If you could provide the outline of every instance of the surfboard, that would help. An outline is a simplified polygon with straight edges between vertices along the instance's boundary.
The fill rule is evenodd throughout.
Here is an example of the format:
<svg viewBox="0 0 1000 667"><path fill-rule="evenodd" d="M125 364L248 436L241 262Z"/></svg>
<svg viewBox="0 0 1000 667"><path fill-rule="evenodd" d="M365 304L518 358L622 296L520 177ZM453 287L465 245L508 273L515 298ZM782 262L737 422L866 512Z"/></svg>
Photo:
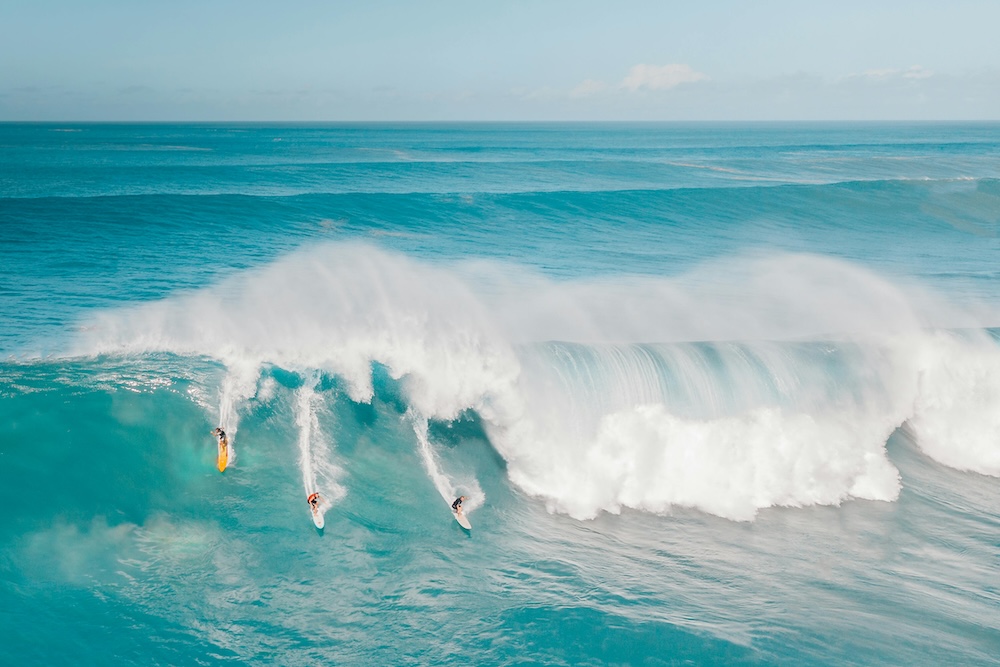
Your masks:
<svg viewBox="0 0 1000 667"><path fill-rule="evenodd" d="M220 438L218 445L218 453L217 464L219 472L224 472L228 463L228 443Z"/></svg>
<svg viewBox="0 0 1000 667"><path fill-rule="evenodd" d="M472 528L471 524L463 513L453 511L453 514L456 520L463 528L467 530L471 530Z"/></svg>
<svg viewBox="0 0 1000 667"><path fill-rule="evenodd" d="M330 507L326 500L313 491L307 498L307 502L309 506L311 515L313 522L317 529L323 529L325 524L324 513ZM315 499L317 502L314 506L311 501Z"/></svg>

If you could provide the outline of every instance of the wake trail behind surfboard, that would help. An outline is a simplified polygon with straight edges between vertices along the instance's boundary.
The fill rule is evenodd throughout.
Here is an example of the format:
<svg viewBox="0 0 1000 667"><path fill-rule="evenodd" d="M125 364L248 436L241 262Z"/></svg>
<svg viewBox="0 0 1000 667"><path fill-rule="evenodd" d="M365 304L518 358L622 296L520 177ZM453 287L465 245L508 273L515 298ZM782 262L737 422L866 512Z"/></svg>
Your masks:
<svg viewBox="0 0 1000 667"><path fill-rule="evenodd" d="M235 464L237 458L234 444L239 422L238 408L240 404L252 397L256 390L256 382L259 371L256 367L237 367L228 369L219 389L219 412L218 425L227 435L226 457L226 466L231 467ZM220 468L222 468L222 461L220 456Z"/></svg>
<svg viewBox="0 0 1000 667"><path fill-rule="evenodd" d="M428 421L410 411L406 414L411 420L418 444L418 450L425 469L439 494L446 502L450 509L452 503L458 495L466 495L466 500L463 505L463 514L467 514L481 505L485 500L485 495L474 477L469 482L460 482L455 480L444 471L428 437Z"/></svg>
<svg viewBox="0 0 1000 667"><path fill-rule="evenodd" d="M316 390L320 379L319 374L314 372L307 378L305 383L298 391L296 410L296 423L299 429L299 462L306 498L315 493L319 495L319 503L315 510L308 508L318 529L325 525L325 513L333 506L333 502L344 496L346 490L335 481L340 471L330 460L330 453L323 433L319 425L318 410L322 403L321 397Z"/></svg>

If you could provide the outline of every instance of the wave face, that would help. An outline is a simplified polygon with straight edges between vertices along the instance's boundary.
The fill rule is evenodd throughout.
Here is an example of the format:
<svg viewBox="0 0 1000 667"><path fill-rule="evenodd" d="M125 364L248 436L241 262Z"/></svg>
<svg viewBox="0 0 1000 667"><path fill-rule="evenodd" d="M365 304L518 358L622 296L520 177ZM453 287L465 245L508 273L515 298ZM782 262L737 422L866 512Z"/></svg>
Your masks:
<svg viewBox="0 0 1000 667"><path fill-rule="evenodd" d="M2 602L12 637L0 650L0 661L14 664L69 657L91 663L630 664L688 661L700 664L991 664L1000 643L992 584L1000 452L1000 286L995 267L997 182L995 126L765 126L281 127L88 126L68 135L44 126L0 126L0 156L24 163L24 175L0 181L0 306L0 414ZM230 465L222 476L215 468L214 426L230 436ZM462 531L447 507L460 494L473 530ZM305 497L315 492L325 528L315 529ZM61 628L56 640L40 641L39 627Z"/></svg>

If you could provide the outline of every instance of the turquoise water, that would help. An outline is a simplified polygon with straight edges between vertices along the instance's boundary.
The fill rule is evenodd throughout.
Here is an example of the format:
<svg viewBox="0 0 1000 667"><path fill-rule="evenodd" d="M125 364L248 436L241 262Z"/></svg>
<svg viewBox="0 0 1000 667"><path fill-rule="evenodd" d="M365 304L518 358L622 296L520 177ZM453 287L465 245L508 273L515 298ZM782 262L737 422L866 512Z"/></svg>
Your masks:
<svg viewBox="0 0 1000 667"><path fill-rule="evenodd" d="M714 124L102 125L0 124L0 502L0 663L6 664L961 665L997 664L1000 653L1000 215L1000 124ZM230 435L235 457L220 475L210 430L221 424ZM305 499L314 490L324 499L325 530L314 528ZM470 532L451 519L448 502L465 494Z"/></svg>

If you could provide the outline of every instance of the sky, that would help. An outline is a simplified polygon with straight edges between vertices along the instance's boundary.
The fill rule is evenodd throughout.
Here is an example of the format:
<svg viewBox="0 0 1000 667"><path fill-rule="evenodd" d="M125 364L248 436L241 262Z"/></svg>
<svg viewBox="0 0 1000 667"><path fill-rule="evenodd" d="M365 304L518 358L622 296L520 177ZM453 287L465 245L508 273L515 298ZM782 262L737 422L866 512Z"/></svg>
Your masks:
<svg viewBox="0 0 1000 667"><path fill-rule="evenodd" d="M656 1L635 0L435 1L245 0L1 0L0 5L0 121L222 121L567 120L1000 120L1000 1L905 1Z"/></svg>

